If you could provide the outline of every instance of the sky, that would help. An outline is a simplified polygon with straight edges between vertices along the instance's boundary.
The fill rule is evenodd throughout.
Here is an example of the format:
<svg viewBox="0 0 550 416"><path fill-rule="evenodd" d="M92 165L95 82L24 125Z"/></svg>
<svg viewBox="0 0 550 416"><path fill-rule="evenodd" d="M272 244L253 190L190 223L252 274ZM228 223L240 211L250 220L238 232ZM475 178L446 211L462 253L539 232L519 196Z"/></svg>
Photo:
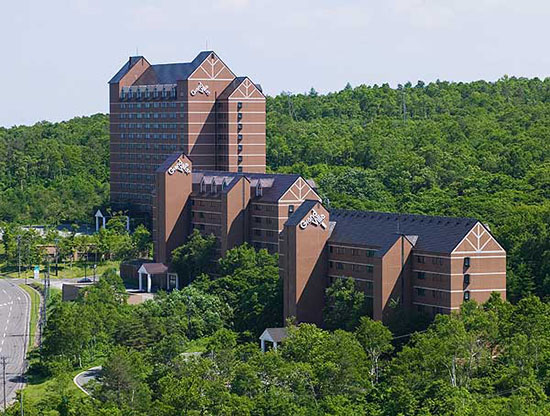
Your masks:
<svg viewBox="0 0 550 416"><path fill-rule="evenodd" d="M545 0L161 0L4 0L0 6L0 50L2 54L0 77L3 82L0 98L0 126L31 124L42 120L57 121L108 111L108 81L131 55L143 55L152 63L185 62L192 60L198 52L207 48L214 50L237 75L246 75L262 85L266 94L275 95L283 91L302 93L313 87L321 93L340 90L349 82L352 86L388 83L393 86L407 82L443 80L455 81L496 80L504 75L545 78L550 75L550 57L547 46L550 35L550 2Z"/></svg>

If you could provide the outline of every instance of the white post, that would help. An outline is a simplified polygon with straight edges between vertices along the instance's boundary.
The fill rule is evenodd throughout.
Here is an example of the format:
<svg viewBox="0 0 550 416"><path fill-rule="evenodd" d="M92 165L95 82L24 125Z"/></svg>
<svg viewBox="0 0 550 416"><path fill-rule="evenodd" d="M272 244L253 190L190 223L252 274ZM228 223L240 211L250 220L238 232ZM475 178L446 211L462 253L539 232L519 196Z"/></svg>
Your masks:
<svg viewBox="0 0 550 416"><path fill-rule="evenodd" d="M128 216L125 218L127 219L126 224L126 229L129 233L130 229L130 217Z"/></svg>
<svg viewBox="0 0 550 416"><path fill-rule="evenodd" d="M277 350L277 342L274 341L273 344L273 349L276 350Z"/></svg>
<svg viewBox="0 0 550 416"><path fill-rule="evenodd" d="M263 339L261 339L261 348L262 352L266 353L265 352L265 340Z"/></svg>
<svg viewBox="0 0 550 416"><path fill-rule="evenodd" d="M142 273L140 273L142 272L138 273L139 277L138 280L139 278L139 290L140 292L143 291L142 277Z"/></svg>
<svg viewBox="0 0 550 416"><path fill-rule="evenodd" d="M148 272L147 274L147 292L150 293L151 291L151 276Z"/></svg>
<svg viewBox="0 0 550 416"><path fill-rule="evenodd" d="M106 221L105 217L102 217L102 227L105 228L106 228Z"/></svg>
<svg viewBox="0 0 550 416"><path fill-rule="evenodd" d="M97 216L95 217L96 221L96 232L100 231L99 230L99 217Z"/></svg>
<svg viewBox="0 0 550 416"><path fill-rule="evenodd" d="M166 275L166 289L167 291L170 290L170 275L168 272Z"/></svg>
<svg viewBox="0 0 550 416"><path fill-rule="evenodd" d="M179 290L179 278L178 274L174 274L175 278L175 289L178 290Z"/></svg>

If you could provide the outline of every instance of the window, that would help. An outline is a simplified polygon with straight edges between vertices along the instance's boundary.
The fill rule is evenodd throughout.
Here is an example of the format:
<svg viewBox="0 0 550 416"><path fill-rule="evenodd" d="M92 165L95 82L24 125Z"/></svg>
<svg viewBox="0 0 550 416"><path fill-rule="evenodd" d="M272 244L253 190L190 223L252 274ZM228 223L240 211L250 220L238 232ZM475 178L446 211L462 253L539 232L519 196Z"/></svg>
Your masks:
<svg viewBox="0 0 550 416"><path fill-rule="evenodd" d="M272 218L266 218L266 223L268 224L272 224L273 220L272 222ZM268 209L272 207L267 207Z"/></svg>
<svg viewBox="0 0 550 416"><path fill-rule="evenodd" d="M243 123L238 123L237 128L238 126L238 131L241 131L243 127L242 124Z"/></svg>
<svg viewBox="0 0 550 416"><path fill-rule="evenodd" d="M238 157L238 161L240 164L243 160L243 158L240 154Z"/></svg>
<svg viewBox="0 0 550 416"><path fill-rule="evenodd" d="M254 233L256 236L260 236L262 235L261 230L257 229L256 230L255 228Z"/></svg>
<svg viewBox="0 0 550 416"><path fill-rule="evenodd" d="M238 110L242 109L242 102L238 102L237 104L237 108Z"/></svg>
<svg viewBox="0 0 550 416"><path fill-rule="evenodd" d="M352 249L352 256L358 256L359 254L359 250L357 249Z"/></svg>
<svg viewBox="0 0 550 416"><path fill-rule="evenodd" d="M342 263L338 262L336 263L336 267L338 270L342 270L344 268Z"/></svg>
<svg viewBox="0 0 550 416"><path fill-rule="evenodd" d="M238 141L241 141L243 139L243 135L242 134L238 134Z"/></svg>
<svg viewBox="0 0 550 416"><path fill-rule="evenodd" d="M464 285L469 285L470 283L470 274L464 274Z"/></svg>
<svg viewBox="0 0 550 416"><path fill-rule="evenodd" d="M374 257L375 253L375 250L367 250L366 252L366 256L369 257Z"/></svg>
<svg viewBox="0 0 550 416"><path fill-rule="evenodd" d="M243 172L243 170L242 166L240 166L239 165L238 170L239 173Z"/></svg>
<svg viewBox="0 0 550 416"><path fill-rule="evenodd" d="M200 218L204 218L204 213L203 212L199 212L199 216Z"/></svg>
<svg viewBox="0 0 550 416"><path fill-rule="evenodd" d="M333 246L329 246L329 252L332 253L333 253Z"/></svg>
<svg viewBox="0 0 550 416"><path fill-rule="evenodd" d="M369 273L373 273L374 267L373 265L366 265L366 272Z"/></svg>
<svg viewBox="0 0 550 416"><path fill-rule="evenodd" d="M417 278L420 280L424 280L426 276L425 277L425 272L421 271L419 272L417 272Z"/></svg>
<svg viewBox="0 0 550 416"><path fill-rule="evenodd" d="M242 113L238 113L237 118L239 121L242 120Z"/></svg>
<svg viewBox="0 0 550 416"><path fill-rule="evenodd" d="M257 223L261 223L261 217L253 217L255 218L255 222Z"/></svg>
<svg viewBox="0 0 550 416"><path fill-rule="evenodd" d="M294 205L289 205L288 209L288 213L291 214L294 212Z"/></svg>
<svg viewBox="0 0 550 416"><path fill-rule="evenodd" d="M352 270L356 272L360 272L364 270L363 269L364 266L356 264L353 264L352 266Z"/></svg>
<svg viewBox="0 0 550 416"><path fill-rule="evenodd" d="M417 262L421 264L424 264L425 262L425 257L423 256L417 256Z"/></svg>
<svg viewBox="0 0 550 416"><path fill-rule="evenodd" d="M470 300L470 293L469 291L465 291L464 294L464 300L466 301Z"/></svg>
<svg viewBox="0 0 550 416"><path fill-rule="evenodd" d="M423 288L417 288L417 295L420 296L425 296L425 289Z"/></svg>
<svg viewBox="0 0 550 416"><path fill-rule="evenodd" d="M266 236L269 237L273 237L275 235L274 232L275 231L266 231Z"/></svg>
<svg viewBox="0 0 550 416"><path fill-rule="evenodd" d="M258 184L257 184L255 193L257 197L262 196L263 192L262 185L261 187L261 182L258 181ZM242 158L241 159L242 161Z"/></svg>
<svg viewBox="0 0 550 416"><path fill-rule="evenodd" d="M437 265L441 265L443 264L443 260L442 258L434 257L432 259L432 264Z"/></svg>
<svg viewBox="0 0 550 416"><path fill-rule="evenodd" d="M470 257L465 257L464 260L464 267L466 268L470 267L471 261L470 262Z"/></svg>
<svg viewBox="0 0 550 416"><path fill-rule="evenodd" d="M243 148L242 144L238 144L238 152L240 152L244 149Z"/></svg>
<svg viewBox="0 0 550 416"><path fill-rule="evenodd" d="M332 268L334 267L334 263L331 261L329 261L329 268L333 269Z"/></svg>

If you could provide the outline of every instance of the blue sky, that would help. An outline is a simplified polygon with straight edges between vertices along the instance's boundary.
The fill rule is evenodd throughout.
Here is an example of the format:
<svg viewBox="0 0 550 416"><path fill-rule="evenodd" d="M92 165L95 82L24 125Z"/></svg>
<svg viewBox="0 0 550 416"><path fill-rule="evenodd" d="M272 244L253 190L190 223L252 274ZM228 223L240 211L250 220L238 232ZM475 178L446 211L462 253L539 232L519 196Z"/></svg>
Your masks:
<svg viewBox="0 0 550 416"><path fill-rule="evenodd" d="M0 103L0 125L30 124L42 120L64 120L76 116L108 111L108 80L136 49L152 63L189 61L208 44L239 75L247 75L262 85L268 94L273 95L282 91L303 92L313 87L321 92L340 90L348 81L353 85L391 83L442 80L467 81L480 79L495 80L504 75L545 77L550 75L550 58L547 45L550 33L550 2L541 0L292 0L206 0L198 1L176 0L19 0L1 2L0 48L3 54L0 77L3 81Z"/></svg>

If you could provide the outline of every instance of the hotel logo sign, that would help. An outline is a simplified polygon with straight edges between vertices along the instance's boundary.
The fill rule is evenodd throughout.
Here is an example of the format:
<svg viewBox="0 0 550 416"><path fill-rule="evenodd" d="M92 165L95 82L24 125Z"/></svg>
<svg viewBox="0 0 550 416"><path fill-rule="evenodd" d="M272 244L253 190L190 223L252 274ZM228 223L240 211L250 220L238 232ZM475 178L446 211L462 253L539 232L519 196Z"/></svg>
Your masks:
<svg viewBox="0 0 550 416"><path fill-rule="evenodd" d="M188 175L191 173L191 169L189 163L184 162L180 159L178 159L175 165L174 165L168 169L168 175L172 175L177 172L186 173L184 174Z"/></svg>
<svg viewBox="0 0 550 416"><path fill-rule="evenodd" d="M299 225L301 229L306 229L310 223L316 226L320 226L324 229L326 229L326 225L324 221L326 217L324 214L320 214L314 209L312 209L310 215L306 218L301 221Z"/></svg>
<svg viewBox="0 0 550 416"><path fill-rule="evenodd" d="M204 85L203 83L199 81L197 86L196 88L191 90L190 93L191 96L195 96L197 93L204 94L209 97L210 93L208 85Z"/></svg>

